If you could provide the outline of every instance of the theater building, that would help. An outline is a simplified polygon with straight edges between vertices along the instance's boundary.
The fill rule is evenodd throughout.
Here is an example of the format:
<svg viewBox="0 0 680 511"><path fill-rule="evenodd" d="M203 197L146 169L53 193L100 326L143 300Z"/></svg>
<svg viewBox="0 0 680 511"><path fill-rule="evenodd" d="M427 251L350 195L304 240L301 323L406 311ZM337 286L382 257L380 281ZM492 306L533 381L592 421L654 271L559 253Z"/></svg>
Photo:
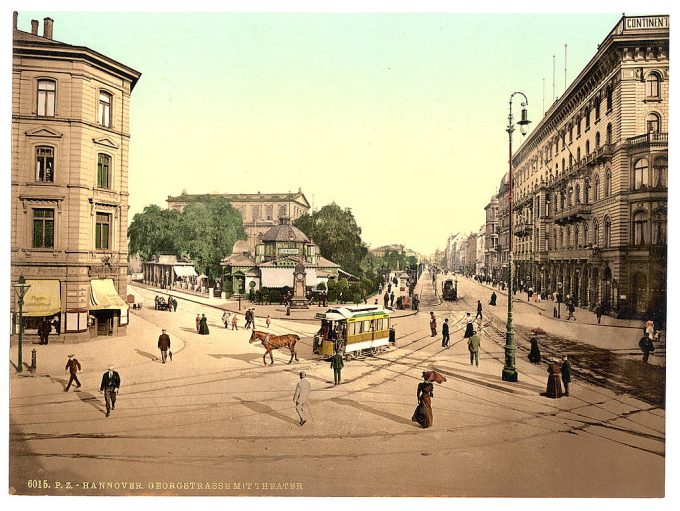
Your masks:
<svg viewBox="0 0 680 511"><path fill-rule="evenodd" d="M579 306L593 308L600 302L610 314L620 317L653 317L662 322L665 315L666 293L669 61L669 16L623 16L599 46L596 54L559 99L552 106L513 156L514 176L513 197L516 275L539 289L570 295Z"/></svg>
<svg viewBox="0 0 680 511"><path fill-rule="evenodd" d="M43 320L50 320L58 330L59 337L53 329L52 341L82 341L98 335L124 335L128 319L128 307L122 297L126 296L127 260L129 117L131 93L141 74L133 69L87 47L70 45L53 39L54 23L51 18L43 19L43 34L38 34L39 22L33 19L30 32L17 29L18 15L14 13L12 77L11 231L11 279L14 284L22 274L30 286L23 305L24 324L29 340ZM18 331L16 294L10 289L14 330Z"/></svg>

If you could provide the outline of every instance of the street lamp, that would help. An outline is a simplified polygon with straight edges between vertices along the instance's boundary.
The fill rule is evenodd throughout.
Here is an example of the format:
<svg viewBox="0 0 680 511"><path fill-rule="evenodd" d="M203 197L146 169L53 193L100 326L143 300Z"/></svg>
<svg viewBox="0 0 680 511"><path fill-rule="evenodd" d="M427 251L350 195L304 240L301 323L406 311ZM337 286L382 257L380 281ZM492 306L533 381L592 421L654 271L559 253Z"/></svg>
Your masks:
<svg viewBox="0 0 680 511"><path fill-rule="evenodd" d="M18 354L17 373L21 373L23 369L22 351L23 331L23 308L25 295L31 286L26 284L24 276L20 275L16 284L13 284L13 286L18 298L18 315L19 319L18 346Z"/></svg>
<svg viewBox="0 0 680 511"><path fill-rule="evenodd" d="M509 190L508 194L509 216L509 220L508 281L508 303L505 352L505 361L502 373L502 381L514 382L518 381L518 374L515 365L515 353L516 349L514 341L514 332L512 310L513 290L513 195L512 137L515 127L512 112L512 102L515 95L519 94L525 99L522 103L521 118L517 123L520 127L520 131L522 135L526 135L527 131L527 127L530 122L527 117L527 110L528 100L525 94L521 92L515 92L510 95L509 108L508 125L506 130L509 138L509 171L508 176Z"/></svg>

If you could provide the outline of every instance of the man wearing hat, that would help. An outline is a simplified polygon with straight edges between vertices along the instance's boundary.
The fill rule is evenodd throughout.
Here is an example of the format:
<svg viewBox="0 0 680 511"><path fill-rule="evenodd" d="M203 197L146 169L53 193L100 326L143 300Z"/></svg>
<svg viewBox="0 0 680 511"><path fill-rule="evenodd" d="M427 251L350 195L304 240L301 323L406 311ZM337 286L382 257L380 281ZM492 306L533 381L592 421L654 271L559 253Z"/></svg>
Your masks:
<svg viewBox="0 0 680 511"><path fill-rule="evenodd" d="M119 373L113 370L114 366L110 364L107 368L108 370L103 374L100 389L104 394L106 406L106 417L110 416L110 411L115 408L116 396L119 390L120 384L120 378Z"/></svg>
<svg viewBox="0 0 680 511"><path fill-rule="evenodd" d="M162 332L158 339L158 347L161 352L162 363L165 364L167 357L169 348L170 350L171 343L170 338L165 329L162 329Z"/></svg>
<svg viewBox="0 0 680 511"><path fill-rule="evenodd" d="M77 388L82 387L77 377L77 371L81 369L81 365L78 360L74 358L74 354L68 354L68 360L64 369L70 372L70 378L66 387L64 391L68 392L72 383L75 381Z"/></svg>
<svg viewBox="0 0 680 511"><path fill-rule="evenodd" d="M299 374L300 380L297 384L293 399L296 407L296 410L300 418L300 426L304 425L307 420L307 402L311 389L310 383L306 378L306 373L302 370Z"/></svg>

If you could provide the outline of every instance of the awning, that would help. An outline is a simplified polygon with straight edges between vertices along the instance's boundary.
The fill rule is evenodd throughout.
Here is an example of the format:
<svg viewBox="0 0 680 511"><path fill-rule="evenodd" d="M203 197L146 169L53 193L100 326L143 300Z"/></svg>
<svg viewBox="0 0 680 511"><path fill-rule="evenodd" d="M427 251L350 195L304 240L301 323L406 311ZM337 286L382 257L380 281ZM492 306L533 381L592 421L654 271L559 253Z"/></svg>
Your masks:
<svg viewBox="0 0 680 511"><path fill-rule="evenodd" d="M293 277L294 271L293 267L283 267L279 268L265 267L260 267L261 277L261 283L262 287L275 288L280 288L286 286L293 288Z"/></svg>
<svg viewBox="0 0 680 511"><path fill-rule="evenodd" d="M60 284L60 280L26 280L26 284L31 285L24 298L24 302L22 312L24 316L32 317L51 316L61 311Z"/></svg>
<svg viewBox="0 0 680 511"><path fill-rule="evenodd" d="M128 309L128 306L118 293L115 287L112 279L95 279L91 281L90 306L90 310L109 310Z"/></svg>
<svg viewBox="0 0 680 511"><path fill-rule="evenodd" d="M193 277L198 276L193 266L173 266L173 270L177 277Z"/></svg>

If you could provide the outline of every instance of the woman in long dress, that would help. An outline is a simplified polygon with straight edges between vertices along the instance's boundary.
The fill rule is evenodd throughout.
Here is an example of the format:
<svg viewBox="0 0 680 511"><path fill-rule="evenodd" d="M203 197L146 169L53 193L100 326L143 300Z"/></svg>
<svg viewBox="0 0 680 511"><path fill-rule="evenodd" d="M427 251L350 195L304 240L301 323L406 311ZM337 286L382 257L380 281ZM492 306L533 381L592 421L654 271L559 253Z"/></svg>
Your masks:
<svg viewBox="0 0 680 511"><path fill-rule="evenodd" d="M431 405L431 399L433 396L433 384L425 380L418 384L417 393L418 405L413 415L412 420L419 423L424 428L428 428L432 426L433 422L433 415Z"/></svg>
<svg viewBox="0 0 680 511"><path fill-rule="evenodd" d="M209 334L209 331L207 323L207 319L205 315L206 314L203 314L200 320L199 328L199 332L197 332L201 335L205 335Z"/></svg>
<svg viewBox="0 0 680 511"><path fill-rule="evenodd" d="M467 313L466 314L466 327L464 335L464 338L469 338L473 336L474 334L474 327L473 323L474 321L469 312Z"/></svg>
<svg viewBox="0 0 680 511"><path fill-rule="evenodd" d="M541 359L540 350L538 345L538 341L536 337L533 337L530 339L531 347L528 357L530 362L536 364L540 363Z"/></svg>
<svg viewBox="0 0 680 511"><path fill-rule="evenodd" d="M560 376L560 365L558 361L550 357L548 368L548 378L546 390L546 397L553 398L561 398L563 394Z"/></svg>

